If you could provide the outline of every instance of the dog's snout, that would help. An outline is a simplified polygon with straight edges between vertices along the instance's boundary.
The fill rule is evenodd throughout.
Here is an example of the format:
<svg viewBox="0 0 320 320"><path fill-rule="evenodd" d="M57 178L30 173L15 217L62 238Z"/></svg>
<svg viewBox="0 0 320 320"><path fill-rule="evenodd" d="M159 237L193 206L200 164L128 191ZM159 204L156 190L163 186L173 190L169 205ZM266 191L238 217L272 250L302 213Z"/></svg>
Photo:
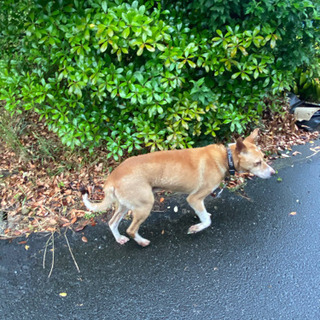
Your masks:
<svg viewBox="0 0 320 320"><path fill-rule="evenodd" d="M270 171L271 175L274 175L276 173L274 169L271 167L270 166Z"/></svg>

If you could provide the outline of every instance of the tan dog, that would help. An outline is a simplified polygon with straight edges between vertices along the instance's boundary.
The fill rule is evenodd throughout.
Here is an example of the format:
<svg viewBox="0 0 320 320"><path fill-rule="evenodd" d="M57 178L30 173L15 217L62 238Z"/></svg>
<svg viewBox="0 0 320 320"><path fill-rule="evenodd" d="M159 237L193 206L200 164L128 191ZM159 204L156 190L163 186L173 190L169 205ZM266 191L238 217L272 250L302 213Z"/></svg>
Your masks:
<svg viewBox="0 0 320 320"><path fill-rule="evenodd" d="M184 193L188 194L187 201L200 219L200 223L190 227L188 233L196 233L210 226L211 218L204 205L204 199L218 187L225 177L232 166L238 171L250 172L261 178L268 178L276 172L264 161L264 156L255 144L258 134L257 128L243 141L240 137L236 143L227 148L222 145L211 145L200 148L165 151L161 151L133 157L126 160L115 169L107 179L104 186L105 197L101 203L93 203L89 201L87 191L83 196L83 201L88 209L94 211L102 211L110 208L112 204L116 203L116 211L108 224L117 242L121 244L126 243L129 239L119 233L118 228L119 223L128 211L132 209L133 215L132 222L126 233L142 246L148 246L150 241L140 236L138 232L139 227L148 217L153 206L155 190L165 190Z"/></svg>

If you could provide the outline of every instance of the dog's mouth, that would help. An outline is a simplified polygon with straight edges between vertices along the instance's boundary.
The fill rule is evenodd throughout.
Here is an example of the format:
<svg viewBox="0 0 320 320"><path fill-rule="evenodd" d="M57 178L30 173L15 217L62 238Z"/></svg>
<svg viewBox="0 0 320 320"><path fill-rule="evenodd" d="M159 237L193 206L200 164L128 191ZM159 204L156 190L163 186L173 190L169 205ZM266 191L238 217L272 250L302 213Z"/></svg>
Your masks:
<svg viewBox="0 0 320 320"><path fill-rule="evenodd" d="M267 179L271 177L271 176L275 174L275 170L272 167L268 166L268 168L263 171L259 171L253 172L252 173L258 177L263 179Z"/></svg>

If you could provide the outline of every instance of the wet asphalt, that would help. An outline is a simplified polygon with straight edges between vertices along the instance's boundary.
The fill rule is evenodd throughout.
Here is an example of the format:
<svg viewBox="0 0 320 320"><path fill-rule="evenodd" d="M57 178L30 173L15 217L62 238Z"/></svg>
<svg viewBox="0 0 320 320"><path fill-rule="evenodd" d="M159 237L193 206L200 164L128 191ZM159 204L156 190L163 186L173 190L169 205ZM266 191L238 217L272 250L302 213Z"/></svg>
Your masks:
<svg viewBox="0 0 320 320"><path fill-rule="evenodd" d="M224 191L219 199L207 198L206 203L208 211L212 213L212 226L199 234L187 235L188 227L197 221L181 196L164 200L168 208L163 212L154 212L141 228L141 234L152 242L148 248L140 248L133 240L123 246L117 245L105 224L87 227L83 232L75 233L68 231L67 235L76 261L82 272L78 273L64 237L55 236L55 264L49 279L52 253L48 247L44 270L43 259L48 235L34 235L29 237L26 244L19 244L24 238L0 242L0 319L17 319L225 319L320 319L320 153L314 155L310 149L320 145L320 141L294 148L302 154L274 161L273 166L279 174L267 180L255 179L247 183L245 190L250 201L234 193ZM123 233L128 222L124 222L120 227ZM81 241L84 235L89 242ZM178 212L173 212L176 205Z"/></svg>

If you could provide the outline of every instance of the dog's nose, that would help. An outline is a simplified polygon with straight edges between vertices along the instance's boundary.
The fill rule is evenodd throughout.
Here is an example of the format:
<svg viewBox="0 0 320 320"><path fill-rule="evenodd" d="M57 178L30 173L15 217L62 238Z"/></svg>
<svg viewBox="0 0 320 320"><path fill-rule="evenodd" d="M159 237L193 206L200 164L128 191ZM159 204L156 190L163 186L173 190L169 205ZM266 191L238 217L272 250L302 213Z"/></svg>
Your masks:
<svg viewBox="0 0 320 320"><path fill-rule="evenodd" d="M271 170L270 171L271 175L274 175L276 173L274 169L271 167L270 168Z"/></svg>

